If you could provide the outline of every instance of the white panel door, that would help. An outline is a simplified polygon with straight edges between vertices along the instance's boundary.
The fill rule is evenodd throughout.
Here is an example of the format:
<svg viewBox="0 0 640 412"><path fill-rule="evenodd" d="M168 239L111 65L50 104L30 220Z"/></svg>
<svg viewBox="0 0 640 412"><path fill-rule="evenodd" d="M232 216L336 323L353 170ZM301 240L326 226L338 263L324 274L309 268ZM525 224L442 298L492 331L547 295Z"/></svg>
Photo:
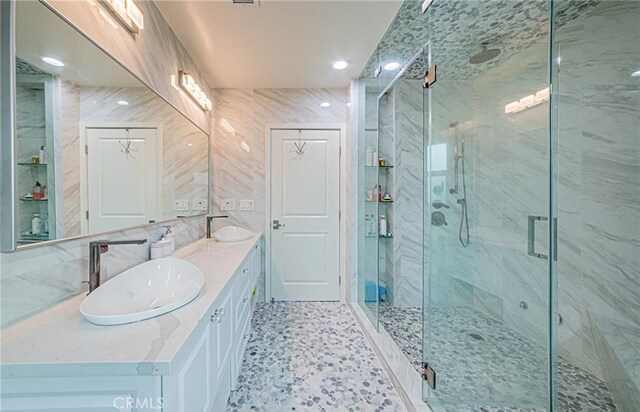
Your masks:
<svg viewBox="0 0 640 412"><path fill-rule="evenodd" d="M271 295L274 300L308 300L312 301L339 300L339 152L340 132L336 130L271 130ZM273 225L276 219L281 226Z"/></svg>
<svg viewBox="0 0 640 412"><path fill-rule="evenodd" d="M87 196L89 216L89 232L93 233L148 223L158 219L160 211L159 197L161 169L160 164L160 138L158 129L152 128L87 128L88 157L87 174Z"/></svg>

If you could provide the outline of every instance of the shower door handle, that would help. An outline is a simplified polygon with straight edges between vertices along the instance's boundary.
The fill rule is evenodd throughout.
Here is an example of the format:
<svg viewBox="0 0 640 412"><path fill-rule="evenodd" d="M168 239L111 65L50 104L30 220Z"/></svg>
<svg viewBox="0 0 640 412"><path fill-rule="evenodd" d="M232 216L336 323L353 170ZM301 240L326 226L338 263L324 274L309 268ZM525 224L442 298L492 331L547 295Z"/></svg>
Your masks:
<svg viewBox="0 0 640 412"><path fill-rule="evenodd" d="M535 250L535 229L537 221L547 221L549 218L542 216L528 216L528 255L538 258L543 259L548 259L548 255L537 253Z"/></svg>

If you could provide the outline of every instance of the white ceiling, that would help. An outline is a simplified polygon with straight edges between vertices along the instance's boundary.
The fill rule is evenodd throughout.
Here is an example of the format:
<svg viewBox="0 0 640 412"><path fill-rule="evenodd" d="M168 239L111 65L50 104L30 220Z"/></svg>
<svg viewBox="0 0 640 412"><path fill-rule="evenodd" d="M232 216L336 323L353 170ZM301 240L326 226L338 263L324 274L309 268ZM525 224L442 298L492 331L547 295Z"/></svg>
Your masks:
<svg viewBox="0 0 640 412"><path fill-rule="evenodd" d="M231 0L194 1L190 0L172 0L155 2L178 37L207 78L212 87L221 88L323 88L346 87L350 79L358 76L402 4L402 0L261 0L259 7L232 4ZM347 60L351 65L343 71L334 70L331 65L337 60Z"/></svg>

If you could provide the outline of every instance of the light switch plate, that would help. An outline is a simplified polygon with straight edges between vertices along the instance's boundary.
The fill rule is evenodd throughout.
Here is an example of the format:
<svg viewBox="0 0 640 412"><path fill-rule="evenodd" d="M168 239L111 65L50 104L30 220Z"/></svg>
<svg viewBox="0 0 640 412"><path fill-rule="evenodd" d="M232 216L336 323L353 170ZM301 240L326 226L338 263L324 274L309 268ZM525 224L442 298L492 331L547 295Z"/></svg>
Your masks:
<svg viewBox="0 0 640 412"><path fill-rule="evenodd" d="M188 211L189 209L189 204L188 200L179 199L175 199L177 200L174 200L174 211Z"/></svg>
<svg viewBox="0 0 640 412"><path fill-rule="evenodd" d="M223 199L221 200L220 209L222 211L231 211L235 210L236 206L235 205L235 199Z"/></svg>
<svg viewBox="0 0 640 412"><path fill-rule="evenodd" d="M196 210L205 211L207 210L207 200L205 199L193 199L192 202L192 210Z"/></svg>
<svg viewBox="0 0 640 412"><path fill-rule="evenodd" d="M242 211L253 211L254 209L254 200L252 199L241 199L243 200L239 200L239 210Z"/></svg>

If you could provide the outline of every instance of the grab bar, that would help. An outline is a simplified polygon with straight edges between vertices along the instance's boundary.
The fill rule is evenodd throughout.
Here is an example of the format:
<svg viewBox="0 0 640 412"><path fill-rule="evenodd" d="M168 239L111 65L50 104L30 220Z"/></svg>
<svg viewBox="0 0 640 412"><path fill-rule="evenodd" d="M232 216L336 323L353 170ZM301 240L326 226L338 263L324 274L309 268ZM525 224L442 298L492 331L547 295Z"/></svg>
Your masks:
<svg viewBox="0 0 640 412"><path fill-rule="evenodd" d="M535 250L535 227L537 221L548 221L548 218L544 216L528 216L528 255L545 260L548 259L548 256L544 254L538 253Z"/></svg>

